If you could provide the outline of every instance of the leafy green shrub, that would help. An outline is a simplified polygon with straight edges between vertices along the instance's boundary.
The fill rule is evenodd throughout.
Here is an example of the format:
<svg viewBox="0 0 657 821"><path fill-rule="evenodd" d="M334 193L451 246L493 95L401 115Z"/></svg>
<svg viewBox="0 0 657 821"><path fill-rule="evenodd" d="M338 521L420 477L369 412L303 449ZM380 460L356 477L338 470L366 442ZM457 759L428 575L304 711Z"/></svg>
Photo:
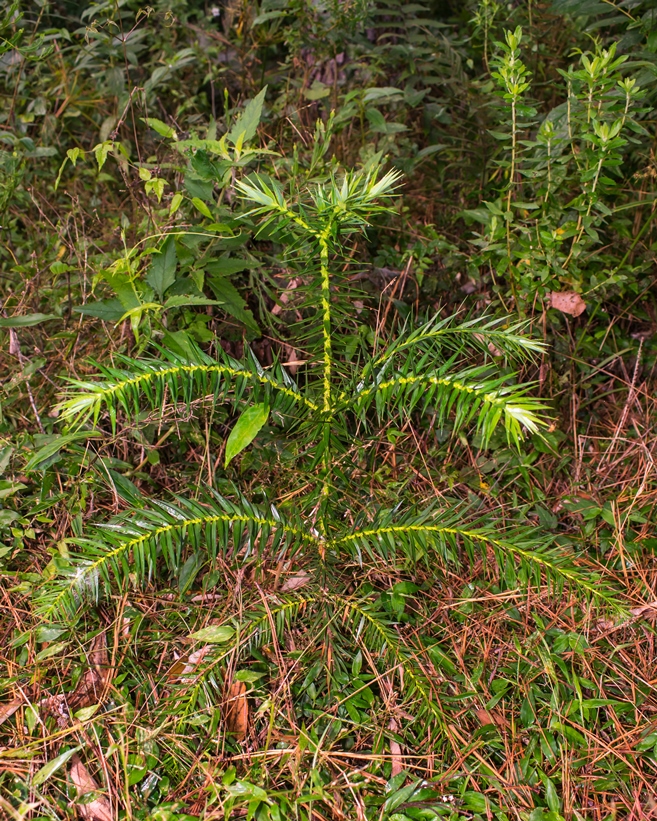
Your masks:
<svg viewBox="0 0 657 821"><path fill-rule="evenodd" d="M497 164L505 182L498 197L465 214L485 227L473 243L480 249L475 261L496 280L507 282L512 297L526 308L552 291L573 290L601 297L620 290L633 293L639 290L638 275L646 270L646 264L628 265L629 251L621 257L614 251L605 253L603 245L613 245L613 236L624 241L628 235L627 210L641 204L624 199L621 167L628 144L646 131L636 119L646 111L638 106L644 94L634 78L623 76L622 69L628 55L617 55L615 43L606 49L598 45L594 53L581 55L580 64L560 72L565 83L565 100L538 122L536 110L528 101L531 86L530 73L521 58L522 29L505 33L505 42L498 43L499 55L493 59L493 76L503 103L499 121L510 126L508 130L492 132L505 152Z"/></svg>

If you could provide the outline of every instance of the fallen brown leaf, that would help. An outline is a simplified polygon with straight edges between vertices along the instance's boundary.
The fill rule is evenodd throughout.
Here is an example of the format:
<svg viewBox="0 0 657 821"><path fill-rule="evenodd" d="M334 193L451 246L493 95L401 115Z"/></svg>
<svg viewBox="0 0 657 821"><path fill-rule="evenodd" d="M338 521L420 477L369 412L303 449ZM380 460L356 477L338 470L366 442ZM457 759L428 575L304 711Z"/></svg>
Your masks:
<svg viewBox="0 0 657 821"><path fill-rule="evenodd" d="M479 722L484 726L491 724L502 728L509 726L507 720L496 712L491 712L482 708L475 708L473 712L474 712Z"/></svg>
<svg viewBox="0 0 657 821"><path fill-rule="evenodd" d="M492 356L502 356L504 353L491 342L489 342L487 347ZM479 341L483 343L485 342L485 337L483 334L475 333L473 336Z"/></svg>
<svg viewBox="0 0 657 821"><path fill-rule="evenodd" d="M276 316L282 312L292 296L295 289L304 282L301 278L295 277L290 280L286 288L282 292L279 297L280 304L275 304L271 310L272 314Z"/></svg>
<svg viewBox="0 0 657 821"><path fill-rule="evenodd" d="M237 738L237 740L245 740L248 731L249 715L249 709L248 700L246 696L246 686L244 682L237 681L233 681L227 695L227 700L225 706L225 720L226 730Z"/></svg>
<svg viewBox="0 0 657 821"><path fill-rule="evenodd" d="M63 729L69 725L70 721L70 713L66 695L64 694L56 694L42 699L39 703L39 707L43 714L52 716L56 719L58 727Z"/></svg>
<svg viewBox="0 0 657 821"><path fill-rule="evenodd" d="M182 680L194 672L195 668L212 649L212 645L204 645L189 655L185 655L176 661L169 671L167 677L171 681Z"/></svg>
<svg viewBox="0 0 657 821"><path fill-rule="evenodd" d="M630 610L631 615L637 618L641 618L641 617L654 619L657 618L657 601L653 601Z"/></svg>
<svg viewBox="0 0 657 821"><path fill-rule="evenodd" d="M570 291L564 292L551 292L549 296L550 298L550 307L577 318L586 310L586 304L582 298L578 293Z"/></svg>
<svg viewBox="0 0 657 821"><path fill-rule="evenodd" d="M390 740L391 764L391 777L397 775L404 770L404 763L403 761L401 747L397 741L393 739ZM398 725L395 719L391 718L388 725L388 729L395 733L398 729Z"/></svg>
<svg viewBox="0 0 657 821"><path fill-rule="evenodd" d="M288 369L291 375L295 376L300 366L305 364L306 360L300 359L297 350L288 344L284 343L283 345L283 349L288 360L282 363Z"/></svg>
<svg viewBox="0 0 657 821"><path fill-rule="evenodd" d="M305 571L300 571L284 581L280 588L281 592L289 592L300 588L304 586L309 582L311 577L309 573Z"/></svg>
<svg viewBox="0 0 657 821"><path fill-rule="evenodd" d="M107 797L99 793L90 801L86 803L75 803L76 808L80 816L88 821L114 821L114 817ZM73 763L68 774L76 789L78 798L91 793L98 793L99 787L78 756L74 755L71 759Z"/></svg>
<svg viewBox="0 0 657 821"><path fill-rule="evenodd" d="M71 711L97 704L101 701L104 689L111 675L106 639L106 633L102 631L94 639L88 654L88 658L90 665L81 678L74 692L68 696L68 704Z"/></svg>
<svg viewBox="0 0 657 821"><path fill-rule="evenodd" d="M20 707L23 702L22 699L14 699L14 700L5 704L0 705L0 725L10 718Z"/></svg>

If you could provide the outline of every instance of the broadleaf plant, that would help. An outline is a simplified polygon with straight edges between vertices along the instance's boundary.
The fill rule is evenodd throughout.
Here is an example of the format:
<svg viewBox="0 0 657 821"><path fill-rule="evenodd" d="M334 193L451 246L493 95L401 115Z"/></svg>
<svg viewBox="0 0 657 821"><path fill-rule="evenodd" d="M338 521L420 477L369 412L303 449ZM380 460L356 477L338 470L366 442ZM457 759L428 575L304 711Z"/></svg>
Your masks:
<svg viewBox="0 0 657 821"><path fill-rule="evenodd" d="M502 522L475 505L442 497L430 504L418 504L410 491L402 492L393 508L362 488L362 463L371 432L424 418L455 437L476 434L483 448L500 428L517 448L526 434L541 434L548 409L508 367L543 351L542 344L526 336L524 324L504 318L434 317L402 329L394 338L382 339L358 360L345 355L344 330L353 307L345 260L348 246L386 206L400 182L399 174L374 167L332 175L327 182L289 193L269 177L252 174L235 185L251 209L243 219L259 220L259 233L284 245L302 276L295 296L299 319L295 337L303 342L303 365L295 376L280 361L265 369L251 351L240 361L221 351L212 357L189 340L174 353L164 337L153 359L116 357L114 366L98 365L99 378L92 381L71 380L71 390L58 409L69 431L106 426L115 434L124 425L140 426L185 414L193 416L227 407L237 421L226 446L225 463L232 462L221 492L210 486L169 500L145 502L69 543L68 557L57 561L58 575L43 584L36 603L43 617L75 619L83 602L171 579L186 575L179 593L184 596L195 578L203 579L203 590L228 591L233 575L257 567L283 567L296 581L265 597L260 605L235 611L223 623L236 631L229 642L206 649L192 686L174 695L184 715L192 715L201 703L210 702L230 656L261 651L268 643L281 644L298 618L318 624L303 653L320 652L331 687L340 688L339 677L332 674L333 647L351 647L351 656L366 652L371 675L398 670L410 713L444 728L443 716L421 661L432 646L430 634L404 638L372 586L369 571L384 566L387 572L412 579L417 568L439 586L452 565L478 558L511 589L537 585L556 591L576 587L590 599L608 596L599 580L580 570L575 559L548 534L519 522ZM235 469L240 451L270 427L288 443L294 457L279 467L289 487L285 506L249 500L241 490Z"/></svg>

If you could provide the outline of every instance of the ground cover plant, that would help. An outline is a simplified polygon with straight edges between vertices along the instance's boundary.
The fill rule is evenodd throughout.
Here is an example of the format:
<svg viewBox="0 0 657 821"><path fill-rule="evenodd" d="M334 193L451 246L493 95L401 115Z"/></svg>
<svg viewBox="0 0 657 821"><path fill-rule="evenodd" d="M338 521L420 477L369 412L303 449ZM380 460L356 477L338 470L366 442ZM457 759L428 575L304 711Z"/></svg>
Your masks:
<svg viewBox="0 0 657 821"><path fill-rule="evenodd" d="M391 0L339 3L164 0L150 7L127 3L3 3L0 48L0 213L1 217L0 576L0 812L8 818L169 819L639 819L655 817L654 500L654 121L657 32L652 4L574 0L404 4Z"/></svg>

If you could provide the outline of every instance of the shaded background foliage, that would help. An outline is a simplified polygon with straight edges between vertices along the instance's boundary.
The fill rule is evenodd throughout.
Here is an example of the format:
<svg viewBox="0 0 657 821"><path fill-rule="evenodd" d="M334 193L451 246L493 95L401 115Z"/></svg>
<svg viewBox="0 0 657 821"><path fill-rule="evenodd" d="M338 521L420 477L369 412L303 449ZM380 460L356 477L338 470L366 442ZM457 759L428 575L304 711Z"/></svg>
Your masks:
<svg viewBox="0 0 657 821"><path fill-rule="evenodd" d="M657 736L654 721L654 556L654 213L657 4L650 2L323 2L157 2L148 7L132 2L4 3L0 53L0 210L3 227L0 338L3 374L0 431L3 622L3 740L2 809L16 817L69 817L75 813L69 763L35 786L35 773L93 735L86 765L126 817L179 817L215 809L229 817L468 818L651 817ZM84 611L76 628L36 622L31 598L96 521L147 500L208 482L225 493L239 480L256 504L285 486L296 446L269 429L225 472L218 457L234 419L228 411L126 429L117 439L65 438L53 407L65 376L84 379L113 354L138 356L158 342L191 339L212 354L243 355L248 342L261 365L305 360L297 323L305 313L296 251L284 234L256 235L232 182L259 167L293 191L331 175L333 155L344 168L381 160L406 175L400 198L348 250L349 307L340 331L341 361L358 363L382 336L393 338L405 323L439 310L518 311L550 347L525 373L553 408L553 426L518 452L498 436L482 451L476 435L455 446L445 429L421 422L387 427L362 453L360 503L374 496L393 505L408 488L422 501L444 493L562 540L592 572L603 571L632 615L594 614L575 592L556 599L541 587L527 594L477 562L454 570L439 590L424 577L374 563L362 571L370 592L366 606L412 658L420 653L445 725L440 736L410 720L416 712L394 668L375 674L381 638L366 634L357 651L337 633L317 652L315 640L332 617L330 607L304 600L305 576L282 565L230 577L233 599L212 600L213 579L192 563L171 589L138 591ZM576 161L595 148L585 115L570 141L559 118L570 101L564 71L614 44L623 61L609 89L602 78L593 97L610 124L619 116L615 79L633 77L642 90L593 213L599 214L574 268L567 261L581 187ZM197 680L189 635L243 609L259 619L263 588L279 598L298 586L299 598L279 616L286 660L268 618L247 660L216 658ZM522 104L517 173L509 177L510 102L493 76L506 31L522 26L521 57L532 77ZM252 156L212 154L200 141L220 138L267 85ZM562 130L564 161L553 201L546 194L540 125L546 118ZM533 207L507 211L510 190L522 204L540 204L541 230L563 233L551 262L530 240L538 226ZM587 310L576 318L550 307L550 292L580 292ZM344 619L357 636L362 616L346 588ZM205 233L220 224L211 242L161 238L177 231ZM199 640L221 649L229 638L216 633Z"/></svg>

